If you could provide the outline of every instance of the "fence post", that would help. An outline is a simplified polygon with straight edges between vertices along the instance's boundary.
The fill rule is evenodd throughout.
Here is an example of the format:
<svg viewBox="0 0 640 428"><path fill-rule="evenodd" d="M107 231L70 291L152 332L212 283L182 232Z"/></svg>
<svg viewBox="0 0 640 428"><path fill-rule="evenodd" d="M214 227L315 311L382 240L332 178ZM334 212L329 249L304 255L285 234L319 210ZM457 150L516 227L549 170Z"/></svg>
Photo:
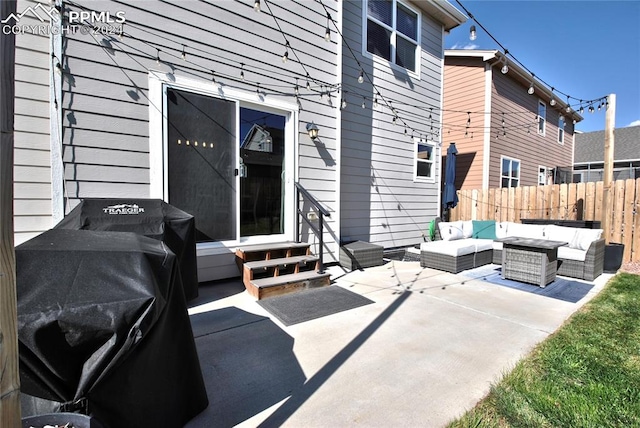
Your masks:
<svg viewBox="0 0 640 428"><path fill-rule="evenodd" d="M616 94L609 94L606 106L605 131L604 154L603 198L602 207L602 227L607 245L610 241L611 227L611 202L611 189L613 178L614 147L615 139L614 135L615 121Z"/></svg>

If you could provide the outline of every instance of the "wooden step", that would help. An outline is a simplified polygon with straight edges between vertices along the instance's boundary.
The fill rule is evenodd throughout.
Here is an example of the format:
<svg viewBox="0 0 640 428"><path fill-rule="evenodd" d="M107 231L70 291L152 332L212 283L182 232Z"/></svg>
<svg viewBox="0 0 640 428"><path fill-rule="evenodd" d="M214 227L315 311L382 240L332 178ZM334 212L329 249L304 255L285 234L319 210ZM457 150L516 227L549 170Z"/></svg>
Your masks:
<svg viewBox="0 0 640 428"><path fill-rule="evenodd" d="M245 285L249 294L258 299L258 300L297 291L301 291L305 289L321 287L330 285L330 276L329 272L319 273L316 271L306 271L300 273L284 275L275 277L256 279Z"/></svg>
<svg viewBox="0 0 640 428"><path fill-rule="evenodd" d="M275 250L284 250L294 248L306 248L311 245L307 243L283 242L283 243L264 244L256 245L252 245L247 247L239 248L238 251L242 251L243 253L262 252L270 251Z"/></svg>
<svg viewBox="0 0 640 428"><path fill-rule="evenodd" d="M320 259L316 256L310 255L302 255L300 256L296 256L284 258L271 259L267 260L261 260L250 262L244 263L244 267L250 269L254 270L278 266L284 266L292 264L309 263L318 261Z"/></svg>
<svg viewBox="0 0 640 428"><path fill-rule="evenodd" d="M263 271L266 272L272 270L271 276L280 276L282 271L286 268L290 271L293 265L293 272L288 273L299 273L302 266L304 271L309 269L308 264L313 263L313 269L317 269L319 259L317 256L309 255L300 255L291 257L262 260L243 263L243 281L245 286L254 279L255 273Z"/></svg>
<svg viewBox="0 0 640 428"><path fill-rule="evenodd" d="M310 244L306 243L283 242L280 243L253 245L236 249L236 262L241 273L243 263L247 262L302 255L310 255Z"/></svg>

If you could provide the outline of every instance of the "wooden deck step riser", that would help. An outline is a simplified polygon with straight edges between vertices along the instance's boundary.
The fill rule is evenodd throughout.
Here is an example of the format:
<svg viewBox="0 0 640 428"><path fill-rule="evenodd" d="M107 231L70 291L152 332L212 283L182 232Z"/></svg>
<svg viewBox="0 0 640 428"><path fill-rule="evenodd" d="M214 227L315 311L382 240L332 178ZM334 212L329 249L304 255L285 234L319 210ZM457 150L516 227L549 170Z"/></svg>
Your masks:
<svg viewBox="0 0 640 428"><path fill-rule="evenodd" d="M307 255L288 258L275 259L262 261L248 262L243 265L243 280L245 284L253 280L257 275L262 277L267 276L276 277L283 274L294 273L294 274L310 270L317 270L319 267L319 258L315 256L305 256Z"/></svg>
<svg viewBox="0 0 640 428"><path fill-rule="evenodd" d="M330 286L330 276L324 276L307 280L260 288L252 286L253 291L248 289L250 294L258 299L263 299L301 291L308 289Z"/></svg>
<svg viewBox="0 0 640 428"><path fill-rule="evenodd" d="M311 255L310 244L288 242L284 243L251 246L236 249L236 262L242 274L244 285L250 295L259 300L266 298L330 285L331 281L328 273L318 274L320 262L318 257ZM260 278L254 276L269 276Z"/></svg>

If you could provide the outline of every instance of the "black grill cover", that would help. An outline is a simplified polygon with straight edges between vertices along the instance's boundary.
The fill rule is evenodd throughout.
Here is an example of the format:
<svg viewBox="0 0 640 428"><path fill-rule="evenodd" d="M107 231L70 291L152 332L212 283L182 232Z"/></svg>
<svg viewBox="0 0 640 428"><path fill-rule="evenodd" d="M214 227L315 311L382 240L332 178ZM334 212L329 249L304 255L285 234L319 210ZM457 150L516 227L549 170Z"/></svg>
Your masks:
<svg viewBox="0 0 640 428"><path fill-rule="evenodd" d="M61 403L64 411L72 403L78 403L93 417L108 427L142 427L147 426L180 427L206 407L208 402L177 265L176 256L160 241L134 233L52 229L16 247L16 273L21 393Z"/></svg>
<svg viewBox="0 0 640 428"><path fill-rule="evenodd" d="M68 214L53 228L87 230L133 232L165 242L178 258L182 283L187 301L194 299L198 296L198 284L196 255L195 220L193 216L159 199L85 199Z"/></svg>

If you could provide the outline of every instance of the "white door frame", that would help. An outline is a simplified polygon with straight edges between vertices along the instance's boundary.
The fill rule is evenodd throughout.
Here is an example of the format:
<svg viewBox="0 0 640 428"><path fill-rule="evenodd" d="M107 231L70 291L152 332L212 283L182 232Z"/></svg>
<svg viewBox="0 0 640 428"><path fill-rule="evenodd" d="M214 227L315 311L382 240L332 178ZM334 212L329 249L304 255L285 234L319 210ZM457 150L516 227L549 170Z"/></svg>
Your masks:
<svg viewBox="0 0 640 428"><path fill-rule="evenodd" d="M237 181L236 204L238 211L236 225L237 240L201 243L198 244L198 254L203 255L206 250L235 246L239 244L253 244L295 239L295 197L296 163L298 148L298 105L279 99L259 96L255 93L219 85L210 81L188 78L158 71L149 71L149 150L150 184L149 196L167 201L167 189L166 164L167 154L166 105L165 88L170 87L236 102L236 135L239 135L240 108L244 107L279 114L285 117L285 148L284 183L285 187L284 220L285 229L283 235L262 235L247 237L240 237L239 205L240 191L239 176L235 177ZM235 167L239 169L239 149Z"/></svg>

